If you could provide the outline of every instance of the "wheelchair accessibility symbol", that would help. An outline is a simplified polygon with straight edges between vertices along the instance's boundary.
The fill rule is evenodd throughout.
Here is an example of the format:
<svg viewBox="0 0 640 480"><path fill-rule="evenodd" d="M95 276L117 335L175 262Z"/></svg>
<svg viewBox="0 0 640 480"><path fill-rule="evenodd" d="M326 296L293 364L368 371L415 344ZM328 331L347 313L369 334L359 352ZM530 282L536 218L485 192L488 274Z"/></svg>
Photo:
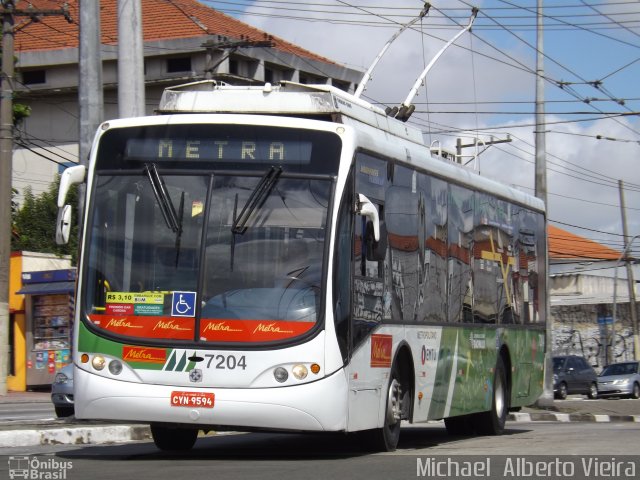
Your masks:
<svg viewBox="0 0 640 480"><path fill-rule="evenodd" d="M174 291L172 295L172 309L171 316L186 317L195 317L195 310L196 292L186 292Z"/></svg>

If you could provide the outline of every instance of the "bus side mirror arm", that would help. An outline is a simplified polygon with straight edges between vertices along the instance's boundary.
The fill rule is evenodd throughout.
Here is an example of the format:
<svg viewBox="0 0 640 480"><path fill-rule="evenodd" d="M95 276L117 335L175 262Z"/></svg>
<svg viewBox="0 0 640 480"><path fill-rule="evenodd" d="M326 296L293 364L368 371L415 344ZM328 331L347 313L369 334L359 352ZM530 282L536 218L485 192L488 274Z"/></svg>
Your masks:
<svg viewBox="0 0 640 480"><path fill-rule="evenodd" d="M75 165L77 166L70 167L64 170L61 175L57 204L58 208L63 208L65 204L67 194L71 186L77 184L84 182L86 174L86 167L83 165Z"/></svg>
<svg viewBox="0 0 640 480"><path fill-rule="evenodd" d="M71 186L77 184L81 183L85 180L86 174L86 167L83 165L77 165L64 170L61 176L57 202L58 208L58 213L56 223L56 244L61 245L68 244L71 229L72 211L72 207L65 203L68 192Z"/></svg>
<svg viewBox="0 0 640 480"><path fill-rule="evenodd" d="M377 243L380 239L380 223L379 218L378 211L374 204L363 194L358 194L359 197L356 209L356 212L360 215L365 216L368 220L372 222L373 228L374 239Z"/></svg>
<svg viewBox="0 0 640 480"><path fill-rule="evenodd" d="M374 261L381 261L385 259L387 247L387 232L385 222L380 219L377 207L363 194L359 194L358 201L356 207L356 213L367 218L367 226L371 225L367 229L371 228L371 233L367 234L374 238L367 239L367 260Z"/></svg>

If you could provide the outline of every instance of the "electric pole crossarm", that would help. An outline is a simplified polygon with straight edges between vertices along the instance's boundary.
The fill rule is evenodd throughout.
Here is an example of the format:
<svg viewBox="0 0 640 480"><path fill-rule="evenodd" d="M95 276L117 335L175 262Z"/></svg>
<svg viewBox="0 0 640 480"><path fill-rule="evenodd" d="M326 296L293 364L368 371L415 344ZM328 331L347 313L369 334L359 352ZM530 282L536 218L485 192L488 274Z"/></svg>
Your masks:
<svg viewBox="0 0 640 480"><path fill-rule="evenodd" d="M227 40L223 41L209 41L202 44L202 47L206 48L207 52L207 56L205 72L205 77L210 80L216 68L240 48L258 48L262 47L267 48L271 48L275 46L274 42L270 40L257 41L251 40L242 40L236 41ZM211 64L212 54L213 50L227 51L225 55L214 64Z"/></svg>

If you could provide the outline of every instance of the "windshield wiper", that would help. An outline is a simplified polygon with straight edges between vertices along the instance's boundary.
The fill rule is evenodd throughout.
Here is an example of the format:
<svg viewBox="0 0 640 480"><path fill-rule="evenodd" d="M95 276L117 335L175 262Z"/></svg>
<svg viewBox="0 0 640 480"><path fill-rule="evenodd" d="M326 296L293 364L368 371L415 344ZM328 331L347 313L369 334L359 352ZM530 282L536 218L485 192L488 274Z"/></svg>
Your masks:
<svg viewBox="0 0 640 480"><path fill-rule="evenodd" d="M145 172L150 182L155 197L161 211L167 227L175 233L180 234L181 232L181 218L179 219L172 201L166 189L165 183L159 174L156 165L153 163L145 163Z"/></svg>
<svg viewBox="0 0 640 480"><path fill-rule="evenodd" d="M175 247L176 253L176 257L175 264L176 268L178 268L181 245L181 236L183 231L182 227L183 223L184 210L185 194L184 190L181 195L179 211L178 222L178 230L176 233Z"/></svg>
<svg viewBox="0 0 640 480"><path fill-rule="evenodd" d="M237 218L235 218L231 229L234 234L244 234L248 228L247 223L254 211L262 206L273 188L276 184L282 172L282 168L278 167L272 166L263 176L254 189L246 203Z"/></svg>

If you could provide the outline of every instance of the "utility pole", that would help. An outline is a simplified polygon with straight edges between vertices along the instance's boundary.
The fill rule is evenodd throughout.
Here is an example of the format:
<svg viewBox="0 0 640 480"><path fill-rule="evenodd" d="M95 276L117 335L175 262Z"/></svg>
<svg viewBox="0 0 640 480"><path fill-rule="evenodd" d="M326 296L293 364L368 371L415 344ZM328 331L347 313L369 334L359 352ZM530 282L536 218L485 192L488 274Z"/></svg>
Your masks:
<svg viewBox="0 0 640 480"><path fill-rule="evenodd" d="M10 322L9 299L9 275L11 244L11 219L12 163L13 143L13 93L14 67L14 16L28 16L32 18L53 15L62 15L70 21L69 13L65 8L58 10L16 9L14 0L2 0L1 6L2 24L2 66L0 90L0 395L6 395L9 360L9 330Z"/></svg>
<svg viewBox="0 0 640 480"><path fill-rule="evenodd" d="M96 131L103 118L103 90L101 46L100 3L93 0L80 0L79 7L79 75L78 93L79 105L79 164L87 166L93 139ZM82 232L85 190L86 186L82 183L78 189L78 231Z"/></svg>
<svg viewBox="0 0 640 480"><path fill-rule="evenodd" d="M80 20L79 39L79 107L80 122L79 141L79 164L88 166L88 159L94 135L103 118L103 84L102 77L100 9L99 2L92 0L80 0L79 9Z"/></svg>
<svg viewBox="0 0 640 480"><path fill-rule="evenodd" d="M634 358L640 361L640 348L637 313L636 307L635 284L632 265L630 261L629 254L631 243L629 237L627 223L625 202L623 180L618 181L622 220L624 244L624 258L626 266L629 292L629 303L632 326L634 349Z"/></svg>
<svg viewBox="0 0 640 480"><path fill-rule="evenodd" d="M145 115L144 56L142 34L142 17L140 0L118 0L118 105L119 117L125 118Z"/></svg>
<svg viewBox="0 0 640 480"><path fill-rule="evenodd" d="M535 121L536 125L535 138L535 196L543 200L547 212L544 225L545 237L547 237L548 227L547 177L546 160L546 144L545 131L546 127L544 101L544 68L543 17L543 0L537 0L537 25L535 111ZM550 312L549 296L548 292L549 272L548 239L546 239L547 245L543 252L544 258L542 263L544 271L538 273L539 278L543 279L545 288L543 302L539 302L539 308L543 309L546 326L545 345L545 362L543 395L539 400L540 405L553 403L553 375L552 360L553 338L553 323Z"/></svg>
<svg viewBox="0 0 640 480"><path fill-rule="evenodd" d="M3 10L2 17L3 29L2 52L2 74L0 91L0 250L0 395L6 395L9 358L9 324L10 320L9 303L9 274L11 243L11 192L13 133L13 115L12 88L11 84L14 72L14 60L13 56L14 42L13 32L14 20L12 11L14 7L13 1L2 1Z"/></svg>

